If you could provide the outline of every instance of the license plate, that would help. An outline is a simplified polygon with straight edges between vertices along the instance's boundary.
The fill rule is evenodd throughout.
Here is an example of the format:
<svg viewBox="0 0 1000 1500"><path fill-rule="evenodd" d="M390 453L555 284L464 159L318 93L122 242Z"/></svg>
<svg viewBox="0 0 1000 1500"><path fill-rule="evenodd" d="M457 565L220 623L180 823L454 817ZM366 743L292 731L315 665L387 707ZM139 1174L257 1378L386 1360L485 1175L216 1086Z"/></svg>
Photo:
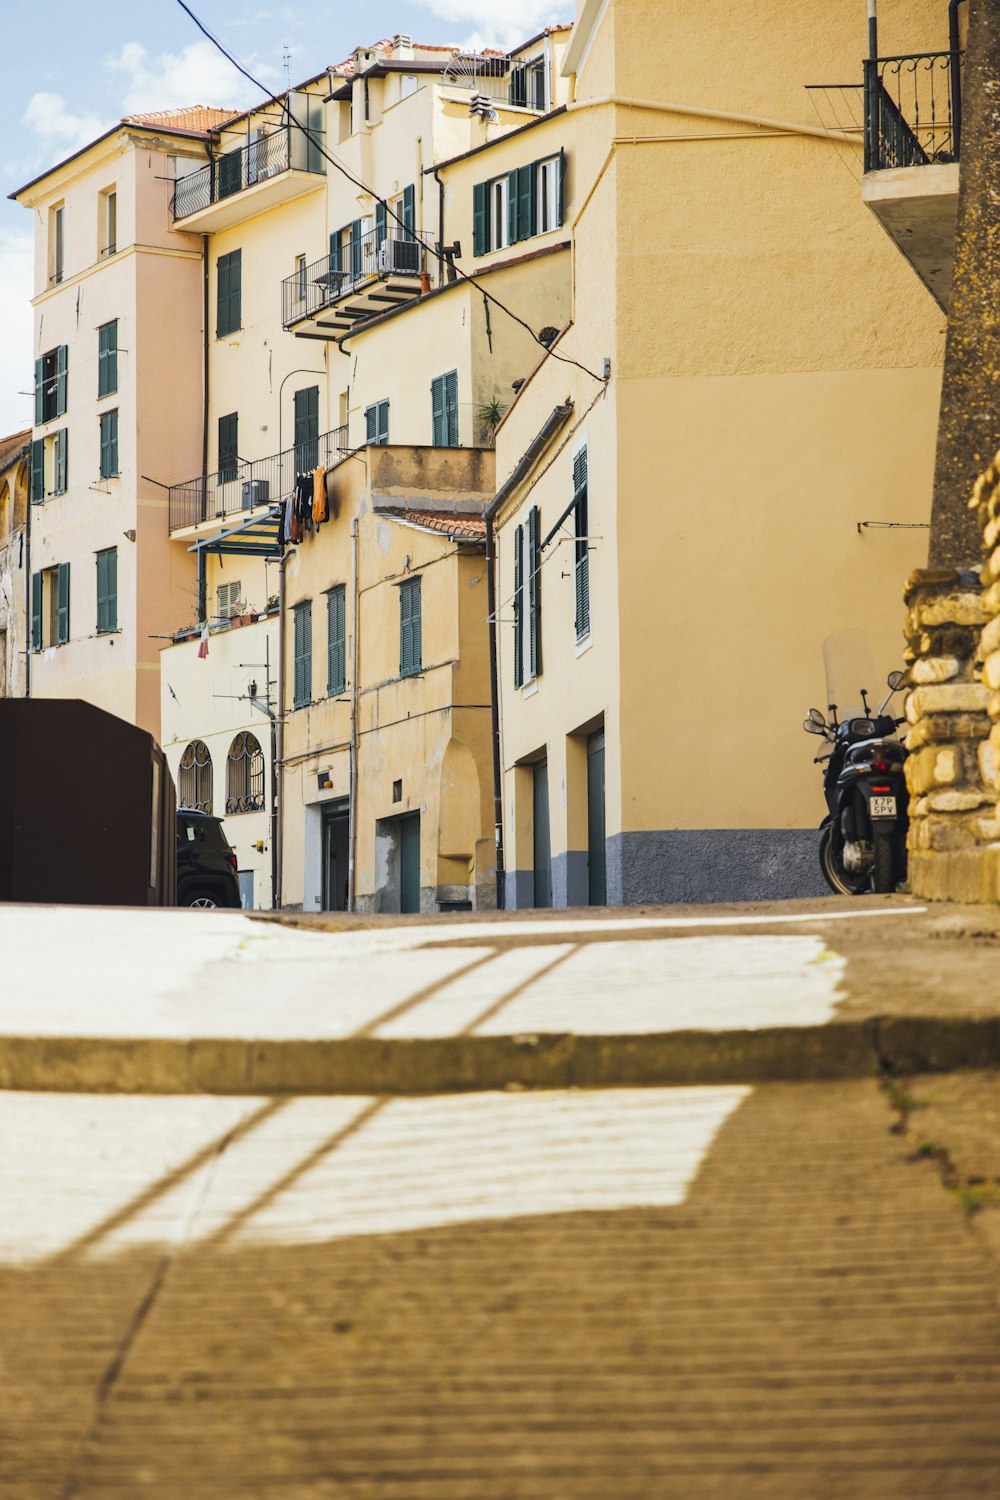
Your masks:
<svg viewBox="0 0 1000 1500"><path fill-rule="evenodd" d="M881 796L873 795L870 800L870 814L872 818L885 817L895 817L897 812L897 800L895 796Z"/></svg>

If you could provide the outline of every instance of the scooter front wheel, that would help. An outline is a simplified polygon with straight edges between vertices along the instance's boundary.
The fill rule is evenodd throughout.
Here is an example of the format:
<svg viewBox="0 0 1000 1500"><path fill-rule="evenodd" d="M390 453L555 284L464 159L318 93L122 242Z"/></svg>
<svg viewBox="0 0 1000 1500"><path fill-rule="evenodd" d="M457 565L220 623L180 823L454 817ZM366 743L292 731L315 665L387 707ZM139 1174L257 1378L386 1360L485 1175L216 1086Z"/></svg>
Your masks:
<svg viewBox="0 0 1000 1500"><path fill-rule="evenodd" d="M855 875L844 868L842 856L842 845L833 824L822 831L819 853L820 866L824 877L831 889L837 894L852 895L862 894L868 887L868 874Z"/></svg>

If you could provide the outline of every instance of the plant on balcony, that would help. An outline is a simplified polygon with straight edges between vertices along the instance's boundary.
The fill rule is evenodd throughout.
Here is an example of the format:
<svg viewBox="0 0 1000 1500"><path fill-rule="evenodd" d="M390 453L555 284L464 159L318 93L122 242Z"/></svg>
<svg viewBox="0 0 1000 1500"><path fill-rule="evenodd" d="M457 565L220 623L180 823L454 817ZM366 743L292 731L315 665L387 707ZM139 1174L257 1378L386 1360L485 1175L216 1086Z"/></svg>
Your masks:
<svg viewBox="0 0 1000 1500"><path fill-rule="evenodd" d="M495 395L487 400L478 404L476 408L476 415L480 428L480 440L491 445L495 442L495 433L507 409L497 396Z"/></svg>

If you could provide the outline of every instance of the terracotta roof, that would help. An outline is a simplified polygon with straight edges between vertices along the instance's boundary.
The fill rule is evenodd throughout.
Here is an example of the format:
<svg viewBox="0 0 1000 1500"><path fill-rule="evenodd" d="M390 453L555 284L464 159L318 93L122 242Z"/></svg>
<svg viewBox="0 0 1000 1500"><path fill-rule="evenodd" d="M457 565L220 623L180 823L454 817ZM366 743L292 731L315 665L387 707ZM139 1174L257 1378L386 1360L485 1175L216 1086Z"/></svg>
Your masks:
<svg viewBox="0 0 1000 1500"><path fill-rule="evenodd" d="M6 467L9 461L31 441L31 428L23 431L0 439L0 470Z"/></svg>
<svg viewBox="0 0 1000 1500"><path fill-rule="evenodd" d="M412 61L419 61L417 54L428 52L446 54L453 56L478 56L503 57L509 55L500 49L484 48L470 54L455 43L433 44L412 41L411 46L415 55ZM384 58L403 63L412 59L398 57L395 53L395 38L387 38L375 43L364 50L381 54ZM330 73L345 78L351 77L355 71L354 55L329 69Z"/></svg>
<svg viewBox="0 0 1000 1500"><path fill-rule="evenodd" d="M236 115L233 109L223 109L199 104L182 108L128 115L122 118L121 123L180 129L199 132L211 132Z"/></svg>
<svg viewBox="0 0 1000 1500"><path fill-rule="evenodd" d="M486 530L485 519L479 515L448 512L408 510L402 513L402 518L412 524L459 539L481 540L485 538Z"/></svg>

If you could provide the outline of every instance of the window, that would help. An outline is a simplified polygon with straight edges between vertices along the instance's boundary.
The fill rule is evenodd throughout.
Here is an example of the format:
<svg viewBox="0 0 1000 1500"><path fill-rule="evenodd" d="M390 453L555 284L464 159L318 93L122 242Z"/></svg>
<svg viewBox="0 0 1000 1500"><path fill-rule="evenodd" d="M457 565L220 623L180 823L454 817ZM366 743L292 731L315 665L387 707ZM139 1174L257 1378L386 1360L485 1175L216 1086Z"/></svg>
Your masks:
<svg viewBox="0 0 1000 1500"><path fill-rule="evenodd" d="M328 696L334 696L344 693L346 685L346 588L341 585L328 590L327 597L328 638Z"/></svg>
<svg viewBox="0 0 1000 1500"><path fill-rule="evenodd" d="M218 198L222 199L240 191L242 187L242 148L237 148L218 157L216 161L216 176L218 192Z"/></svg>
<svg viewBox="0 0 1000 1500"><path fill-rule="evenodd" d="M233 814L260 811L265 809L264 786L264 756L257 738L250 732L240 732L232 742L227 756L226 813Z"/></svg>
<svg viewBox="0 0 1000 1500"><path fill-rule="evenodd" d="M312 697L312 648L311 601L304 601L294 607L294 675L293 708L299 708L310 705Z"/></svg>
<svg viewBox="0 0 1000 1500"><path fill-rule="evenodd" d="M203 741L190 742L180 761L178 784L178 802L179 808L211 813L213 802L213 770L211 754Z"/></svg>
<svg viewBox="0 0 1000 1500"><path fill-rule="evenodd" d="M67 407L68 365L68 346L62 345L39 357L35 362L34 407L36 427L65 414Z"/></svg>
<svg viewBox="0 0 1000 1500"><path fill-rule="evenodd" d="M117 547L96 552L97 604L97 630L99 634L117 631Z"/></svg>
<svg viewBox="0 0 1000 1500"><path fill-rule="evenodd" d="M118 382L117 356L118 352L118 320L113 320L99 327L98 372L98 399L117 392Z"/></svg>
<svg viewBox="0 0 1000 1500"><path fill-rule="evenodd" d="M306 301L308 284L307 265L307 259L305 254L298 254L295 259L295 273L297 281L297 287L298 299L302 302Z"/></svg>
<svg viewBox="0 0 1000 1500"><path fill-rule="evenodd" d="M59 204L49 209L49 284L54 285L61 283L64 277L65 223L65 205Z"/></svg>
<svg viewBox="0 0 1000 1500"><path fill-rule="evenodd" d="M114 409L100 415L100 478L116 477L119 473L118 436L118 410Z"/></svg>
<svg viewBox="0 0 1000 1500"><path fill-rule="evenodd" d="M459 445L457 387L457 371L452 371L432 381L432 442L434 446L444 446L453 447Z"/></svg>
<svg viewBox="0 0 1000 1500"><path fill-rule="evenodd" d="M575 524L575 558L574 565L575 587L575 624L577 640L584 638L590 631L589 556L588 523L588 455L586 446L578 451L573 460L573 481Z"/></svg>
<svg viewBox="0 0 1000 1500"><path fill-rule="evenodd" d="M421 591L421 578L415 577L404 581L400 586L400 676L416 675L422 668Z"/></svg>
<svg viewBox="0 0 1000 1500"><path fill-rule="evenodd" d="M32 650L37 651L68 643L70 636L70 565L66 563L33 574L31 591L32 611Z"/></svg>
<svg viewBox="0 0 1000 1500"><path fill-rule="evenodd" d="M218 450L219 482L223 484L233 481L238 477L238 413L233 413L218 418Z"/></svg>
<svg viewBox="0 0 1000 1500"><path fill-rule="evenodd" d="M401 99L405 99L415 93L418 87L418 82L416 76L412 75L403 75L401 82Z"/></svg>
<svg viewBox="0 0 1000 1500"><path fill-rule="evenodd" d="M510 105L541 111L546 109L546 67L544 58L537 58L511 68L510 81Z"/></svg>
<svg viewBox="0 0 1000 1500"><path fill-rule="evenodd" d="M517 688L541 674L541 563L539 539L540 517L538 507L531 507L526 523L516 526L514 534L514 616L515 638L514 661L514 683Z"/></svg>
<svg viewBox="0 0 1000 1500"><path fill-rule="evenodd" d="M378 445L387 445L389 440L389 403L387 399L365 408L366 430L366 443Z"/></svg>
<svg viewBox="0 0 1000 1500"><path fill-rule="evenodd" d="M53 440L53 494L58 495L66 492L68 481L68 430L64 428L56 431Z"/></svg>
<svg viewBox="0 0 1000 1500"><path fill-rule="evenodd" d="M117 195L114 187L100 192L99 197L98 251L100 259L116 254L117 249Z"/></svg>
<svg viewBox="0 0 1000 1500"><path fill-rule="evenodd" d="M227 622L239 613L239 607L242 603L241 590L241 584L239 580L220 585L217 591L217 612L219 619Z"/></svg>
<svg viewBox="0 0 1000 1500"><path fill-rule="evenodd" d="M305 473L318 467L319 409L319 390L318 385L294 392L294 428L295 462L297 472Z"/></svg>
<svg viewBox="0 0 1000 1500"><path fill-rule="evenodd" d="M219 257L217 264L217 337L222 337L240 330L242 325L241 290L241 249Z"/></svg>
<svg viewBox="0 0 1000 1500"><path fill-rule="evenodd" d="M514 169L504 178L473 185L473 254L479 256L559 227L564 217L565 153Z"/></svg>

